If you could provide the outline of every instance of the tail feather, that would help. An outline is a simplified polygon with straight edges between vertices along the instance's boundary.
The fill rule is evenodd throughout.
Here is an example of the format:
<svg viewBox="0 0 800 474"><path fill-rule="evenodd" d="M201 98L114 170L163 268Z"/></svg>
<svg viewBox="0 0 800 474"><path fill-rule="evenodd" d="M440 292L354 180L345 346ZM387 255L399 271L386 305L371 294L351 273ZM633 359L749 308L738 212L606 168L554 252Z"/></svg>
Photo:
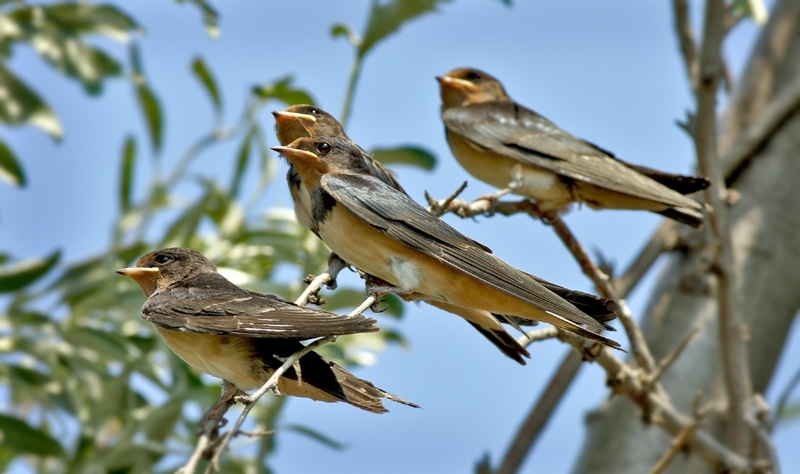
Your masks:
<svg viewBox="0 0 800 474"><path fill-rule="evenodd" d="M299 359L299 371L296 365L287 370L279 383L278 389L286 394L328 402L341 401L374 413L384 413L388 411L383 405L382 400L387 399L410 406L420 408L414 404L377 387L370 382L359 378L337 364L312 351ZM268 373L283 365L281 359L289 356L303 347L298 340L283 340L284 344L278 347L276 339L258 349Z"/></svg>
<svg viewBox="0 0 800 474"><path fill-rule="evenodd" d="M662 211L653 211L666 217L670 218L698 229L703 227L704 217L702 213L692 209L682 208L669 208Z"/></svg>
<svg viewBox="0 0 800 474"><path fill-rule="evenodd" d="M505 331L494 330L483 327L471 321L467 321L499 349L506 355L522 365L527 365L523 357L530 357L529 353L515 338Z"/></svg>
<svg viewBox="0 0 800 474"><path fill-rule="evenodd" d="M626 162L622 160L617 160L628 167L673 190L681 194L686 195L706 189L710 186L710 182L706 177L691 176L668 173L643 166Z"/></svg>

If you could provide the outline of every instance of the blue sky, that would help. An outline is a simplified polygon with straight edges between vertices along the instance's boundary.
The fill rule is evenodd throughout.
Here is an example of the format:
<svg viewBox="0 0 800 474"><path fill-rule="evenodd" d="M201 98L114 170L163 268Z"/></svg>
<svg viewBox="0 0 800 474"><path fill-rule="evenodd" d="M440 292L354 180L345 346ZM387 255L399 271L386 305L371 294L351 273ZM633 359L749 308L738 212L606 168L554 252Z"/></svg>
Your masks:
<svg viewBox="0 0 800 474"><path fill-rule="evenodd" d="M423 190L444 198L466 179L470 183L463 196L469 199L492 191L459 168L448 151L439 117L438 87L433 77L456 67L477 66L502 80L511 96L573 133L594 142L629 161L674 172L691 172L695 156L688 137L675 124L693 106L672 26L669 2L612 1L516 2L510 8L491 0L454 1L406 26L372 51L365 62L347 133L366 149L414 143L432 151L440 160L433 173L403 166L395 167L399 180L413 198L424 203ZM509 360L458 319L425 306L410 306L401 328L412 344L410 349L390 348L375 367L359 369L357 374L424 407L421 411L394 404L389 415L375 416L347 406L292 399L282 421L309 425L349 446L345 452L336 452L290 432L279 436L279 452L273 464L279 473L307 472L323 464L331 472L467 472L487 452L495 464L503 454L513 434L567 349L554 341L534 345L529 365L522 367ZM329 37L330 26L342 22L361 32L369 7L368 1L216 2L221 14L221 37L212 41L205 33L197 10L185 4L150 0L127 3L124 8L147 29L140 39L145 70L165 109L166 125L161 161L172 163L214 120L207 97L190 73L190 62L201 54L221 86L228 124L238 117L250 86L290 74L327 110L339 116L354 52L344 40ZM99 100L85 97L79 85L63 80L29 50L19 47L9 65L41 93L64 123L66 138L58 145L34 128L0 131L24 162L30 186L22 190L0 186L0 243L19 257L38 256L63 247L67 262L87 257L107 248L117 210L117 177L123 138L132 131L139 139L139 186L152 171L143 123L128 81L110 81ZM521 216L460 220L451 216L446 220L515 266L566 286L591 291L591 285L549 229ZM527 463L523 472L567 472L582 442L584 415L608 395L600 368L585 365ZM661 219L645 213L575 209L565 219L588 249L599 249L624 269ZM758 29L747 21L726 42L726 55L738 75ZM213 148L198 159L197 172L227 176L238 142ZM780 429L775 440L785 465L800 463L790 444L800 436L800 425ZM784 361L800 360L800 338L795 330L772 389L784 387L794 367ZM290 207L289 191L278 181L260 205ZM635 315L642 312L656 269L630 298ZM259 118L268 130L273 126L269 107ZM127 48L102 40L102 44L124 56ZM282 176L286 166L276 158L277 176Z"/></svg>

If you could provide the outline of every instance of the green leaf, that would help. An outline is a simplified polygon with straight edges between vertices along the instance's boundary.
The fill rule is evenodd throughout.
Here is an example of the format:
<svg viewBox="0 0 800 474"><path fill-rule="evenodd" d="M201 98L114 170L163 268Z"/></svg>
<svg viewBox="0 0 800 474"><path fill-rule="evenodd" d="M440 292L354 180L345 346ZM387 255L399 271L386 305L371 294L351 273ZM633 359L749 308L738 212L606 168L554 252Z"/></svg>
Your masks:
<svg viewBox="0 0 800 474"><path fill-rule="evenodd" d="M134 136L128 136L125 141L123 149L120 183L120 204L123 212L127 211L130 207L133 184L133 179L135 159L136 149L136 142Z"/></svg>
<svg viewBox="0 0 800 474"><path fill-rule="evenodd" d="M245 136L237 154L236 162L233 179L230 188L230 195L234 197L238 196L243 176L249 161L251 146L253 140L257 132L257 125L253 125Z"/></svg>
<svg viewBox="0 0 800 474"><path fill-rule="evenodd" d="M90 45L82 39L82 35L91 34L101 34L124 43L130 39L129 33L139 27L132 19L112 6L93 6L87 3L60 3L47 6L39 5L17 9L4 17L6 29L10 31L4 38L28 43L47 61L63 74L79 80L90 94L95 94L101 91L105 79L121 74L121 68L118 62L103 51Z"/></svg>
<svg viewBox="0 0 800 474"><path fill-rule="evenodd" d="M200 8L203 15L204 26L209 37L215 39L220 36L219 17L218 13L209 3L204 0L190 0L190 2ZM178 3L185 3L185 0L177 0Z"/></svg>
<svg viewBox="0 0 800 474"><path fill-rule="evenodd" d="M413 146L403 146L395 148L379 148L371 151L372 157L384 164L399 163L413 165L428 170L432 170L436 165L436 157L430 152L422 148Z"/></svg>
<svg viewBox="0 0 800 474"><path fill-rule="evenodd" d="M57 117L38 95L0 63L0 121L13 125L19 125L27 123L38 127L57 140L63 137L63 129Z"/></svg>
<svg viewBox="0 0 800 474"><path fill-rule="evenodd" d="M340 36L346 38L347 40L352 46L357 47L361 44L361 40L349 26L344 24L339 23L332 26L331 31L331 35L333 38L340 37Z"/></svg>
<svg viewBox="0 0 800 474"><path fill-rule="evenodd" d="M346 444L337 441L309 427L295 424L291 424L283 427L284 430L293 431L306 436L330 448L338 451L347 448Z"/></svg>
<svg viewBox="0 0 800 474"><path fill-rule="evenodd" d="M0 268L0 293L17 291L35 282L46 274L59 262L61 253L59 249L47 257L41 257L25 260L11 265L7 265Z"/></svg>
<svg viewBox="0 0 800 474"><path fill-rule="evenodd" d="M11 374L11 376L28 385L38 386L42 386L50 381L51 377L35 370L20 366L13 365L9 367Z"/></svg>
<svg viewBox="0 0 800 474"><path fill-rule="evenodd" d="M218 114L222 108L222 100L215 80L207 66L201 57L197 56L192 63L192 70L200 81L211 98L215 110Z"/></svg>
<svg viewBox="0 0 800 474"><path fill-rule="evenodd" d="M372 0L370 15L365 32L357 53L359 58L363 58L376 44L398 30L403 24L415 18L428 12L435 11L438 4L446 3L450 0L393 0L382 4L377 0Z"/></svg>
<svg viewBox="0 0 800 474"><path fill-rule="evenodd" d="M139 26L134 19L113 5L93 5L86 3L62 3L46 7L45 10L50 19L66 31L77 33L93 33L105 35L120 42L126 42L130 40L130 32L138 30Z"/></svg>
<svg viewBox="0 0 800 474"><path fill-rule="evenodd" d="M102 360L115 361L124 361L130 358L131 354L127 347L125 338L113 332L99 330L87 327L73 327L64 332L64 340L75 347L82 347L100 354Z"/></svg>
<svg viewBox="0 0 800 474"><path fill-rule="evenodd" d="M26 180L24 172L15 155L11 149L2 141L0 141L0 178L8 182L13 185L24 187L26 184Z"/></svg>
<svg viewBox="0 0 800 474"><path fill-rule="evenodd" d="M156 152L160 151L162 143L163 125L163 121L160 103L153 91L147 85L141 85L136 87L136 91L139 104L145 119L153 148Z"/></svg>
<svg viewBox="0 0 800 474"><path fill-rule="evenodd" d="M258 97L264 101L271 99L279 100L283 102L287 105L302 104L308 104L313 105L316 103L309 93L304 90L293 87L292 84L293 79L292 76L287 76L274 82L257 86L253 88L253 93Z"/></svg>
<svg viewBox="0 0 800 474"><path fill-rule="evenodd" d="M174 399L169 401L165 404L152 411L143 421L142 431L150 440L162 443L168 436L174 432L175 426L181 417L183 408L184 401L180 399Z"/></svg>
<svg viewBox="0 0 800 474"><path fill-rule="evenodd" d="M21 419L0 414L0 437L4 446L9 448L13 451L41 456L46 456L61 457L65 454L61 445L47 433L40 429L31 426Z"/></svg>

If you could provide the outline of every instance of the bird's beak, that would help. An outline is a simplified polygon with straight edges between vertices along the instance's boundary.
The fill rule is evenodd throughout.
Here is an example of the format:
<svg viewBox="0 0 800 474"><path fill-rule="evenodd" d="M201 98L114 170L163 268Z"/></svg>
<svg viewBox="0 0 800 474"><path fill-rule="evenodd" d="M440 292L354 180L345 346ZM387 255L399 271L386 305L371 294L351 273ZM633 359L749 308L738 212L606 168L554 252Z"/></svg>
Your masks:
<svg viewBox="0 0 800 474"><path fill-rule="evenodd" d="M283 111L273 111L272 113L276 121L279 125L283 123L289 122L295 120L303 122L316 123L317 119L312 115L293 112Z"/></svg>
<svg viewBox="0 0 800 474"><path fill-rule="evenodd" d="M296 148L289 146L280 146L272 147L271 149L283 155L296 166L305 162L316 162L320 160L314 153Z"/></svg>
<svg viewBox="0 0 800 474"><path fill-rule="evenodd" d="M437 76L436 79L439 83L442 88L450 87L456 89L461 90L468 93L476 92L480 90L477 85L469 81L448 76Z"/></svg>
<svg viewBox="0 0 800 474"><path fill-rule="evenodd" d="M156 290L157 286L156 280L160 272L158 268L148 267L129 267L116 270L117 273L130 278L137 282L146 296L149 296Z"/></svg>

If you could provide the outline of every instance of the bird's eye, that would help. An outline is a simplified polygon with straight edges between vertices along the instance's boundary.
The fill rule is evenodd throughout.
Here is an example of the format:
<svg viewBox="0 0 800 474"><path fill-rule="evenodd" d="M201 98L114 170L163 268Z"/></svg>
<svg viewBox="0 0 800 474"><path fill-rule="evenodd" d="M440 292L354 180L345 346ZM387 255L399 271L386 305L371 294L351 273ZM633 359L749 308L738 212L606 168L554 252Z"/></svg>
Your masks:
<svg viewBox="0 0 800 474"><path fill-rule="evenodd" d="M318 151L320 155L326 155L330 153L332 148L330 144L324 142L317 144L317 151Z"/></svg>
<svg viewBox="0 0 800 474"><path fill-rule="evenodd" d="M315 108L311 108L310 113L316 115L321 113L319 109Z"/></svg>
<svg viewBox="0 0 800 474"><path fill-rule="evenodd" d="M476 81L482 78L481 77L477 72L471 71L466 74L466 79L470 80L471 81Z"/></svg>
<svg viewBox="0 0 800 474"><path fill-rule="evenodd" d="M171 259L172 258L166 255L159 255L155 257L155 259L156 263L160 264L164 264L170 261Z"/></svg>

